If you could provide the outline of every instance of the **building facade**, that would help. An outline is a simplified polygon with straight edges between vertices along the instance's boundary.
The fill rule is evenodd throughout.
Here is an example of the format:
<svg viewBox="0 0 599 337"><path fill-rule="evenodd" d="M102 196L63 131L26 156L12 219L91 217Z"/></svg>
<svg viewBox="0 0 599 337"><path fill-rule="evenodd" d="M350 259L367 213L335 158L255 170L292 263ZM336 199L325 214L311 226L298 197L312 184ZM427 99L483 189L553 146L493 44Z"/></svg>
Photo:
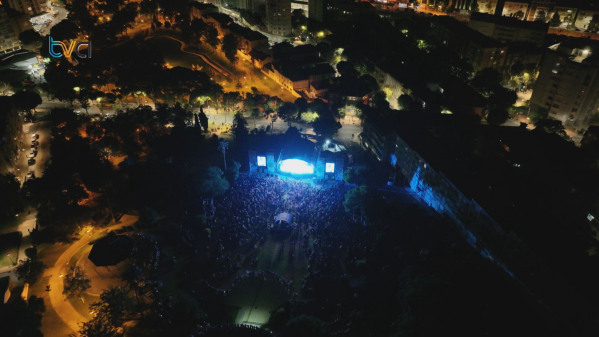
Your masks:
<svg viewBox="0 0 599 337"><path fill-rule="evenodd" d="M309 0L308 3L308 17L312 19L317 21L322 22L324 17L324 0Z"/></svg>
<svg viewBox="0 0 599 337"><path fill-rule="evenodd" d="M17 50L21 49L21 45L18 36L18 32L15 28L12 20L7 16L6 7L0 6L0 54L5 54Z"/></svg>
<svg viewBox="0 0 599 337"><path fill-rule="evenodd" d="M291 25L291 0L266 0L266 7L265 22L267 29L267 31L273 34L281 36L288 36L292 34Z"/></svg>
<svg viewBox="0 0 599 337"><path fill-rule="evenodd" d="M589 125L597 114L599 110L599 64L598 55L588 47L565 42L551 46L544 56L539 74L531 99L531 112L547 112L550 117L560 120L566 125L577 126Z"/></svg>
<svg viewBox="0 0 599 337"><path fill-rule="evenodd" d="M39 14L46 11L50 11L50 4L48 0L8 0L8 5L12 8L20 12L30 15L34 15Z"/></svg>

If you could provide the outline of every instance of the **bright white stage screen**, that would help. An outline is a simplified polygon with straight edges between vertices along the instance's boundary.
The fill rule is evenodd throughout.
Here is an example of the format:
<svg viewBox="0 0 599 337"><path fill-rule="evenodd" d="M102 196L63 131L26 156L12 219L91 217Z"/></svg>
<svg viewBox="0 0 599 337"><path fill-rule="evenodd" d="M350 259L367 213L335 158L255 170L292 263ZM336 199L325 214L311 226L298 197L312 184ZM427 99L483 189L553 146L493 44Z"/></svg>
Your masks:
<svg viewBox="0 0 599 337"><path fill-rule="evenodd" d="M265 167L266 165L266 157L262 156L257 156L257 165L260 167Z"/></svg>
<svg viewBox="0 0 599 337"><path fill-rule="evenodd" d="M282 172L301 175L304 174L314 174L314 166L305 161L297 159L287 159L280 162L279 170Z"/></svg>
<svg viewBox="0 0 599 337"><path fill-rule="evenodd" d="M325 173L334 173L335 165L334 163L326 163L325 166Z"/></svg>

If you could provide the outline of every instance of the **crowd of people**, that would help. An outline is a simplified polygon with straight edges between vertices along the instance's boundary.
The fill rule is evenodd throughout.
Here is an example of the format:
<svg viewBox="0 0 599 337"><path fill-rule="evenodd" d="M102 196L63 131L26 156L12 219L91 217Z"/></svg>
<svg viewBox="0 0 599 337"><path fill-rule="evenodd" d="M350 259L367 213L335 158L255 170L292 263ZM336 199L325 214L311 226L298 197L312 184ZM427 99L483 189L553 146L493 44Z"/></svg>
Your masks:
<svg viewBox="0 0 599 337"><path fill-rule="evenodd" d="M222 280L241 270L253 270L257 266L259 253L270 234L277 214L288 213L292 215L292 222L289 226L288 235L275 237L280 247L287 248L291 259L296 258L297 254L304 254L308 259L308 270L312 273L329 265L337 256L327 254L330 245L337 245L347 239L340 235L333 241L333 235L344 231L344 226L353 221L351 215L346 213L343 204L346 193L350 187L342 183L320 184L264 175L241 175L232 185L230 190L224 195L215 199L206 212L208 225L217 239L219 264L213 275L216 280Z"/></svg>

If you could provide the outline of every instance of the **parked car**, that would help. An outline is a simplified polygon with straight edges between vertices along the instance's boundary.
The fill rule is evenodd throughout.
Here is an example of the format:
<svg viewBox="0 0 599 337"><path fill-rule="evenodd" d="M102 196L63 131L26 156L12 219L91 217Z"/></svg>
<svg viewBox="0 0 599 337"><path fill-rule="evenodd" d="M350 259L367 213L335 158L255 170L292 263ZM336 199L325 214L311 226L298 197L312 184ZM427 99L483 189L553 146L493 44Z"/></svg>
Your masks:
<svg viewBox="0 0 599 337"><path fill-rule="evenodd" d="M35 159L31 158L29 158L28 161L28 165L31 166L35 164Z"/></svg>
<svg viewBox="0 0 599 337"><path fill-rule="evenodd" d="M38 134L34 134L31 136L31 140L34 141L38 139L39 137L39 135Z"/></svg>
<svg viewBox="0 0 599 337"><path fill-rule="evenodd" d="M37 154L37 151L33 150L32 149L28 156L28 158L35 158Z"/></svg>
<svg viewBox="0 0 599 337"><path fill-rule="evenodd" d="M33 171L29 171L26 176L26 179L30 179L35 178L35 173Z"/></svg>

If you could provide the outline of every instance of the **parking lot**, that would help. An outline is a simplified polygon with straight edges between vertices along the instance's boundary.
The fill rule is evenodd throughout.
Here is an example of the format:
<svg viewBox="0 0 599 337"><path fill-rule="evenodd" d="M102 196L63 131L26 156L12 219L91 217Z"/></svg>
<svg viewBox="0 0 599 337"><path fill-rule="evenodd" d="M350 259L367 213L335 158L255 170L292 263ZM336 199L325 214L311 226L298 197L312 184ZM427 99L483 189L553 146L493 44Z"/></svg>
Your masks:
<svg viewBox="0 0 599 337"><path fill-rule="evenodd" d="M30 176L41 177L43 173L46 163L49 158L50 135L48 122L38 122L34 123L28 123L24 124L24 131L21 143L22 143L20 154L15 174L21 183L23 184L30 172ZM37 135L35 138L35 146L32 145L33 139L32 135Z"/></svg>

